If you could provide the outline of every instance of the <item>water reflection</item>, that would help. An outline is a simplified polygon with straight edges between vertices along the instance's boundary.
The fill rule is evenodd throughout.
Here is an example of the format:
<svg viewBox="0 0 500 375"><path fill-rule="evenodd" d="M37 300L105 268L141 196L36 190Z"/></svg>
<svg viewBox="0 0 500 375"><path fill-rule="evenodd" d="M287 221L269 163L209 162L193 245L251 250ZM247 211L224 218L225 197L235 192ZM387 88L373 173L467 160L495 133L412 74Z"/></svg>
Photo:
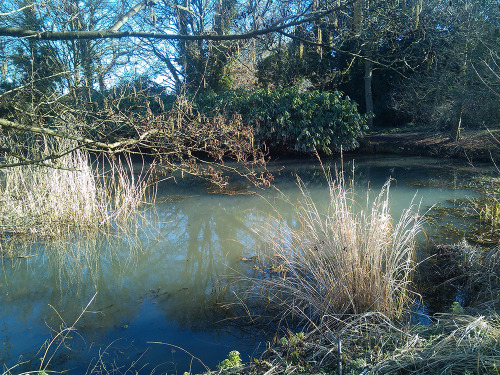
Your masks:
<svg viewBox="0 0 500 375"><path fill-rule="evenodd" d="M191 359L180 351L164 346L147 344L151 341L167 342L187 349L213 369L232 349L239 349L244 357L250 355L260 337L253 340L247 336L241 337L229 328L215 323L230 317L231 312L221 307L218 301L227 301L232 297L231 288L223 288L220 277L231 271L246 272L252 265L240 261L240 255L251 256L256 243L251 229L264 221L273 204L278 203L281 195L275 190L259 190L257 195L221 195L207 194L206 189L197 182L185 179L172 184L170 180L158 188L159 204L147 212L124 232L117 230L92 234L76 233L70 237L48 243L36 243L16 249L16 254L35 255L27 258L2 258L0 273L0 337L4 349L0 353L0 362L12 366L21 354L33 355L49 336L52 328L57 329L63 323L70 325L97 291L97 295L89 310L78 323L78 331L84 340L75 335L76 349L69 357L60 358L63 367L73 366L73 373L85 373L87 364L98 354L98 348L114 343L108 350L108 359L126 365L142 356L143 363L149 363L149 370L160 363L162 371L187 371ZM378 158L356 161L356 189L361 197L369 184L376 192L389 177L395 178L391 191L392 213L396 219L418 191L417 198L425 207L447 199L467 196L471 191L453 190L447 184L439 187L409 186L407 182L444 175L451 165L432 159L406 158ZM295 172L307 183L313 197L320 202L328 197L322 167L315 161L285 161L274 164L276 187L293 202L297 199ZM293 221L292 206L279 203L285 217ZM343 168L349 172L353 166L346 161ZM333 166L338 160L326 164ZM460 176L461 170L453 168Z"/></svg>

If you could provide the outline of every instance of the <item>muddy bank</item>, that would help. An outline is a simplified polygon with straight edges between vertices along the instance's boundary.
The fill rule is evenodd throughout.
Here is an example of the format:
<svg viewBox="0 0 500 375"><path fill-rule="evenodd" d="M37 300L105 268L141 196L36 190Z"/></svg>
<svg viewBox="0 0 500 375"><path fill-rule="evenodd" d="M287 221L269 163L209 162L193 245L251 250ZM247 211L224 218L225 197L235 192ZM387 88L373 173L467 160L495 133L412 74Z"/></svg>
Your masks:
<svg viewBox="0 0 500 375"><path fill-rule="evenodd" d="M497 161L500 154L500 130L493 130L490 132L486 130L464 130L459 141L452 140L447 133L443 132L410 131L394 133L379 131L375 131L366 135L360 142L360 146L357 152L361 153L394 154L428 156L450 158L458 158L475 161L487 161L493 158Z"/></svg>

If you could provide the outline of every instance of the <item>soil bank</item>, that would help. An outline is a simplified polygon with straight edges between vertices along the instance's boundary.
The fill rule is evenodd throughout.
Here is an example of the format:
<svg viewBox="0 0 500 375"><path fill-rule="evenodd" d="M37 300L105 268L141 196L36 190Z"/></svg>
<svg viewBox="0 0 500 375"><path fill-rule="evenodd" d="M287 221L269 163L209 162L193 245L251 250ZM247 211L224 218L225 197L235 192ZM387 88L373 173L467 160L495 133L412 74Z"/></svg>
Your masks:
<svg viewBox="0 0 500 375"><path fill-rule="evenodd" d="M360 146L356 151L365 154L397 154L408 155L429 156L447 158L459 158L471 161L484 161L499 160L500 154L500 129L493 130L481 129L462 130L460 139L456 141L450 138L448 133L435 131L434 132L424 131L407 131L395 132L375 130L368 133L360 142Z"/></svg>

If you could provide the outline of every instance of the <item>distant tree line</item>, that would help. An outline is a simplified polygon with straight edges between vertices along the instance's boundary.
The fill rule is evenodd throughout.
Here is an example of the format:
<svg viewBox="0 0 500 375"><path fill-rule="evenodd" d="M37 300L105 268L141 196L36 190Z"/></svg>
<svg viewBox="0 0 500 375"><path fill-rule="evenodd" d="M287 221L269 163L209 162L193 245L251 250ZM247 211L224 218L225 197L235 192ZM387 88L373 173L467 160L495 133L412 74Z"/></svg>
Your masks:
<svg viewBox="0 0 500 375"><path fill-rule="evenodd" d="M72 137L79 140L81 147L112 152L141 147L155 152L164 159L173 154L184 160L203 148L185 133L164 133L176 118L178 128L187 129L190 121L205 131L200 140L217 135L210 130L223 118L227 125L238 115L243 127L251 127L254 134L248 138L247 156L261 154L250 148L263 144L287 146L293 150L308 151L317 148L329 153L343 146L354 147L366 124L389 126L415 122L450 130L451 137L458 138L464 126L495 126L500 120L498 61L500 34L500 8L497 0L250 0L145 0L134 3L127 0L16 0L0 4L0 123L3 133L18 140L2 146L2 152L29 160L38 159L21 148L31 129L38 143L42 137ZM332 114L327 93L335 96L337 91L342 91L360 104L360 111L367 114L342 125L353 131L332 138L333 123L353 109L350 104ZM331 114L333 122L316 128L305 142L310 129L305 124L311 108ZM259 121L257 111L246 111L249 102L242 101L241 90L251 90L243 95L247 98L265 98L262 110L268 113L265 121ZM215 154L228 156L239 140L218 142ZM199 107L203 100L218 110L207 118L208 109ZM271 121L288 126L280 133L268 126ZM289 107L275 104L288 95L294 98ZM171 141L173 134L183 139L177 143ZM257 129L269 131L257 136Z"/></svg>

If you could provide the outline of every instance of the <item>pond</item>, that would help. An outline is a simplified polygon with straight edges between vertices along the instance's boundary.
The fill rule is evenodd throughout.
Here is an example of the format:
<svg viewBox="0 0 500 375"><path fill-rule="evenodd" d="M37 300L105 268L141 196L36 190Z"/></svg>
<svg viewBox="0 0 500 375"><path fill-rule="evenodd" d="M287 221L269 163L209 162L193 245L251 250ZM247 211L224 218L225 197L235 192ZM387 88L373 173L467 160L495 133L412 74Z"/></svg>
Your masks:
<svg viewBox="0 0 500 375"><path fill-rule="evenodd" d="M46 243L34 243L22 248L21 258L2 258L0 272L0 363L6 368L27 361L12 371L37 370L42 360L51 370L66 369L72 374L85 374L94 368L104 372L116 369L123 373L132 368L143 373L182 373L186 371L203 371L205 366L215 369L231 350L238 350L245 361L263 349L274 333L240 325L226 302L237 302L232 289L224 284L222 277L232 272L247 272L253 266L244 259L252 256L257 241L250 228L260 225L275 203L280 206L285 216L292 217L292 209L280 201L280 193L285 194L293 202L298 193L295 174L303 178L317 203L328 196L322 169L316 160L290 160L275 161L267 166L274 171L276 189L254 189L255 194L209 194L205 186L198 181L185 178L165 181L158 188L156 205L147 209L134 225L126 230L127 236L120 230L92 235L74 233L72 237ZM413 202L419 204L422 214L433 204L453 199L474 196L474 191L458 188L476 172L463 163L428 158L376 156L355 158L355 187L363 201L367 187L377 192L389 177L394 179L391 186L391 211L395 219ZM63 343L57 337L47 352L43 344L62 329L73 326L76 330L68 333ZM345 159L344 166L347 174L352 168L352 160ZM329 165L339 164L339 160L323 161ZM83 309L92 301L80 319Z"/></svg>

